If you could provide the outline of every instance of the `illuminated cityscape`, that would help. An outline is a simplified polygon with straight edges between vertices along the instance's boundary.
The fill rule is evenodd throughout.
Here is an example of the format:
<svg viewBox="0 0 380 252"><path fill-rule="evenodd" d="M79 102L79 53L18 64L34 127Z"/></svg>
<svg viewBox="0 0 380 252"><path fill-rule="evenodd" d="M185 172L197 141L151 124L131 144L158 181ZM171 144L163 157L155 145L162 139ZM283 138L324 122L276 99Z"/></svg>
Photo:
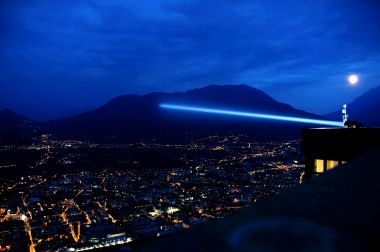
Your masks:
<svg viewBox="0 0 380 252"><path fill-rule="evenodd" d="M27 248L31 251L83 251L103 247L118 246L138 240L174 233L210 219L220 219L239 209L250 205L263 198L300 183L304 165L303 166L299 140L266 143L252 142L245 135L237 136L212 136L181 145L163 145L155 143L139 143L124 145L102 145L76 141L49 140L51 136L43 135L40 143L30 146L1 146L1 154L6 155L16 151L25 153L37 151L41 157L23 176L1 179L0 190L1 224L1 248L17 247L21 251ZM175 158L182 162L182 166L170 168L145 167L133 168L139 162L135 160L121 160L122 155L111 157L115 163L123 163L119 167L107 166L97 170L70 171L70 167L79 162L92 162L86 159L86 155L95 150L114 152L137 150L176 152ZM57 170L53 172L40 172L38 167L48 163L52 169L56 163Z"/></svg>
<svg viewBox="0 0 380 252"><path fill-rule="evenodd" d="M77 251L122 252L178 251L185 252L335 252L380 251L379 232L380 221L379 186L380 168L380 0L325 0L311 1L289 0L190 0L92 0L70 1L32 0L1 0L0 8L0 252L73 252Z"/></svg>

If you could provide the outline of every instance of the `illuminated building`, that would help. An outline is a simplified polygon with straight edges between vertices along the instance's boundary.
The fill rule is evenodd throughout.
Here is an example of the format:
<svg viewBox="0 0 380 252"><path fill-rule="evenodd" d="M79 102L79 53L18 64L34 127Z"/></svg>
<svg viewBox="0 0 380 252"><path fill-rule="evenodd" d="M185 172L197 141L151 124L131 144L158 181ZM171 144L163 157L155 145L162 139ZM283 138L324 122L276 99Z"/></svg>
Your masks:
<svg viewBox="0 0 380 252"><path fill-rule="evenodd" d="M316 128L314 129L303 129L302 136L305 160L305 177L307 178L317 174L321 174L334 168L339 165L347 163L354 158L375 148L380 146L380 128Z"/></svg>

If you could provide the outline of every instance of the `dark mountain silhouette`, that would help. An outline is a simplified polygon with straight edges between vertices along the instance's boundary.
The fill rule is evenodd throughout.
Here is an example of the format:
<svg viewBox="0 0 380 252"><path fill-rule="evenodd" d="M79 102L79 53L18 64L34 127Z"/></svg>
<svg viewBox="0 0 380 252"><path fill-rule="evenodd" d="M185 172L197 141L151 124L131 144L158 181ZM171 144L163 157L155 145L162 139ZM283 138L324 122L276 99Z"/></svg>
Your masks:
<svg viewBox="0 0 380 252"><path fill-rule="evenodd" d="M100 141L132 141L157 139L161 141L178 142L217 133L248 133L252 136L265 139L272 138L286 138L300 134L300 127L306 125L271 121L229 116L168 110L158 107L162 103L167 103L198 106L204 106L221 109L232 109L242 111L250 111L283 115L292 116L298 116L310 118L319 118L318 116L296 109L286 104L278 102L260 90L244 85L226 85L222 86L213 85L185 92L171 93L153 93L142 96L134 95L126 95L117 97L99 108L71 117L47 123L52 131L63 137L78 138Z"/></svg>
<svg viewBox="0 0 380 252"><path fill-rule="evenodd" d="M372 89L357 98L352 102L347 105L349 117L349 120L354 120L359 121L365 126L376 127L380 127L380 86ZM341 111L336 111L325 115L325 117L335 120L341 120L342 116Z"/></svg>
<svg viewBox="0 0 380 252"><path fill-rule="evenodd" d="M3 109L5 110L0 110L0 143L13 144L26 144L30 143L33 136L37 135L41 128L41 124L37 122L31 120L23 116L19 115L8 109Z"/></svg>

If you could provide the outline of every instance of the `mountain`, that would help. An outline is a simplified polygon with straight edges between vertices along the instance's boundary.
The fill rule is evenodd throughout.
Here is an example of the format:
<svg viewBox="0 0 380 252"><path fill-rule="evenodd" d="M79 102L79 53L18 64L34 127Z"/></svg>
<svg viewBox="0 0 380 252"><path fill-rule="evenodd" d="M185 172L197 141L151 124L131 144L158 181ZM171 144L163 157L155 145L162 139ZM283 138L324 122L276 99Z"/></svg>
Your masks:
<svg viewBox="0 0 380 252"><path fill-rule="evenodd" d="M36 122L25 117L17 114L12 111L8 109L3 109L5 110L0 110L0 143L4 144L25 144L30 143L32 137L38 134L41 128L40 123Z"/></svg>
<svg viewBox="0 0 380 252"><path fill-rule="evenodd" d="M349 120L355 120L361 122L365 126L376 127L380 127L380 86L372 89L357 98L352 102L347 105L347 111L349 115ZM342 116L341 111L336 111L325 115L325 117L335 120L341 120Z"/></svg>
<svg viewBox="0 0 380 252"><path fill-rule="evenodd" d="M315 115L296 109L286 104L278 102L263 92L247 85L211 85L203 88L191 90L186 92L168 93L153 93L141 96L137 95L126 95L117 97L99 108L75 116L54 121L48 123L51 130L64 138L74 138L101 141L135 141L156 139L162 141L175 142L188 140L213 134L234 133L248 133L252 136L265 139L272 138L277 138L299 135L300 128L305 125L263 120L230 116L167 110L160 108L158 104L165 103L176 104L246 111L312 118L321 118Z"/></svg>

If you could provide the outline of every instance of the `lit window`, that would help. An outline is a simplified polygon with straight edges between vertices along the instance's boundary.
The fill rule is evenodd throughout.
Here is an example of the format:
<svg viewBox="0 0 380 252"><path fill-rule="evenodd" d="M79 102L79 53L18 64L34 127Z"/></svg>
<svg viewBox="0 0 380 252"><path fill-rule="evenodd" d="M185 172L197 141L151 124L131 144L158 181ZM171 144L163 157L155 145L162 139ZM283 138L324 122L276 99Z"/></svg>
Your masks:
<svg viewBox="0 0 380 252"><path fill-rule="evenodd" d="M316 159L314 163L314 172L319 173L323 173L324 171L324 160L318 159Z"/></svg>
<svg viewBox="0 0 380 252"><path fill-rule="evenodd" d="M339 161L329 160L327 162L327 170L329 170L333 169L337 166L339 165Z"/></svg>

